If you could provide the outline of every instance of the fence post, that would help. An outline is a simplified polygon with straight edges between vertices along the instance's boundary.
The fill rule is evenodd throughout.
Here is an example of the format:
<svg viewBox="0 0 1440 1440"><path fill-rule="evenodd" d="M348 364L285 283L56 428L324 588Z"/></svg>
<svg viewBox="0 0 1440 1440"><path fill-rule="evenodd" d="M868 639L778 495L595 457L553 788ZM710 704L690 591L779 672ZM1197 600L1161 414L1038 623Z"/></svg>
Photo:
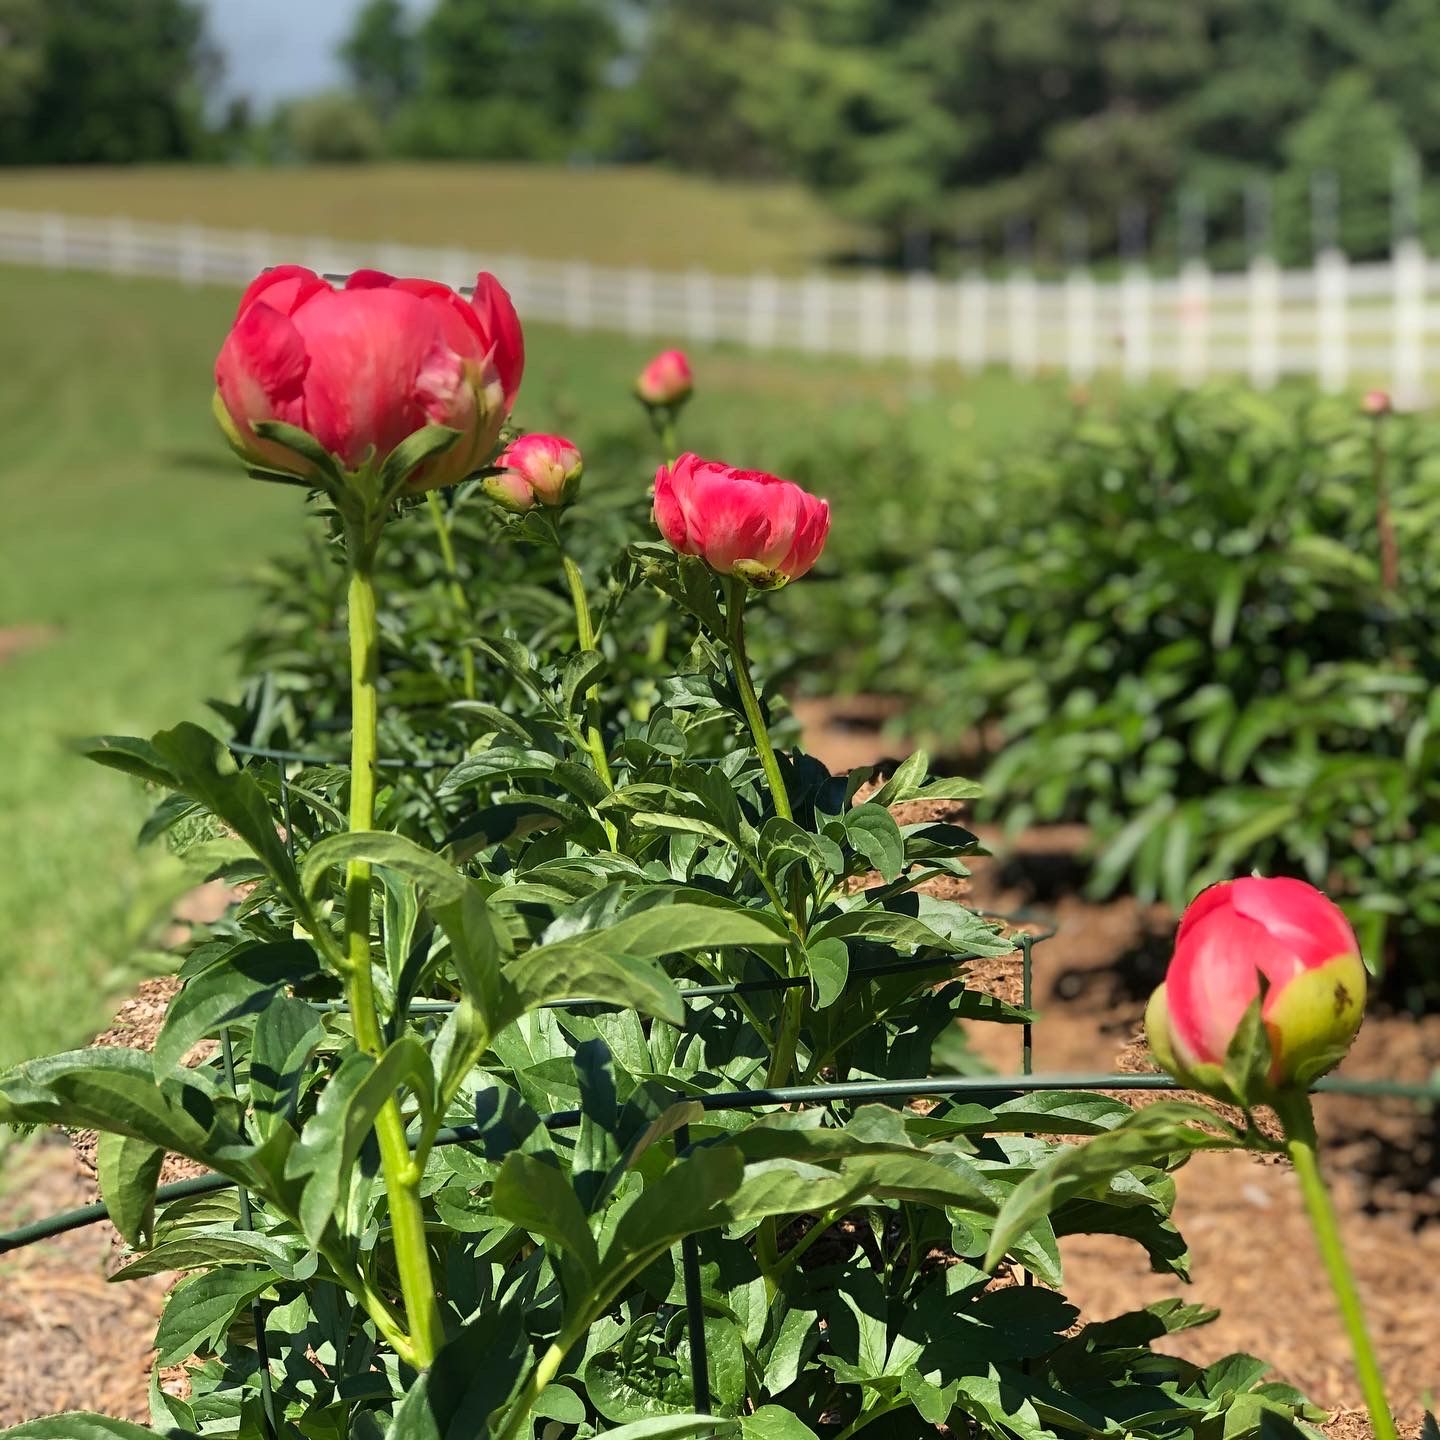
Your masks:
<svg viewBox="0 0 1440 1440"><path fill-rule="evenodd" d="M761 350L773 348L775 336L777 288L775 278L767 273L757 272L751 275L748 283L746 305L746 335L748 344L754 349Z"/></svg>
<svg viewBox="0 0 1440 1440"><path fill-rule="evenodd" d="M878 359L885 354L887 335L888 287L883 277L870 274L861 283L859 294L858 337L861 356L870 360Z"/></svg>
<svg viewBox="0 0 1440 1440"><path fill-rule="evenodd" d="M803 283L802 298L802 347L810 352L824 352L830 348L830 287L828 277L822 273L817 272L808 275Z"/></svg>
<svg viewBox="0 0 1440 1440"><path fill-rule="evenodd" d="M1209 267L1203 259L1193 258L1185 262L1180 273L1178 293L1179 341L1179 378L1182 385L1195 386L1203 383L1208 376L1209 356L1211 289Z"/></svg>
<svg viewBox="0 0 1440 1440"><path fill-rule="evenodd" d="M571 331L582 331L590 329L593 323L593 270L587 262L575 261L566 265L564 283L564 300L565 322Z"/></svg>
<svg viewBox="0 0 1440 1440"><path fill-rule="evenodd" d="M1006 279L1007 315L1007 359L1012 370L1023 378L1034 375L1037 364L1036 312L1038 295L1035 277L1028 267L1012 269Z"/></svg>
<svg viewBox="0 0 1440 1440"><path fill-rule="evenodd" d="M44 216L41 227L41 255L43 264L48 268L63 268L67 261L67 223L64 215L59 213L49 213Z"/></svg>
<svg viewBox="0 0 1440 1440"><path fill-rule="evenodd" d="M189 287L197 285L203 277L204 259L202 227L188 223L180 227L176 239L176 274L181 284Z"/></svg>
<svg viewBox="0 0 1440 1440"><path fill-rule="evenodd" d="M1279 376L1280 273L1276 262L1269 254L1256 251L1251 257L1247 271L1247 369L1250 382L1256 389L1268 389L1275 384Z"/></svg>
<svg viewBox="0 0 1440 1440"><path fill-rule="evenodd" d="M1391 334L1392 342L1391 375L1392 398L1399 407L1412 408L1424 404L1426 387L1427 291L1427 263L1421 240L1412 236L1396 241L1391 264Z"/></svg>
<svg viewBox="0 0 1440 1440"><path fill-rule="evenodd" d="M1088 270L1076 266L1067 273L1064 292L1065 309L1067 369L1071 380L1082 382L1092 378L1096 368L1096 287Z"/></svg>
<svg viewBox="0 0 1440 1440"><path fill-rule="evenodd" d="M709 272L700 268L693 268L687 272L684 291L686 332L694 341L705 343L714 342L717 337L715 299L713 278Z"/></svg>
<svg viewBox="0 0 1440 1440"><path fill-rule="evenodd" d="M1331 393L1343 390L1348 380L1349 369L1348 358L1347 307L1348 276L1346 256L1337 246L1329 246L1317 254L1315 261L1317 349L1317 368L1321 387Z"/></svg>
<svg viewBox="0 0 1440 1440"><path fill-rule="evenodd" d="M907 353L912 366L933 366L938 356L938 340L936 319L937 291L934 277L929 271L912 271L907 278L906 297L907 324L906 329Z"/></svg>
<svg viewBox="0 0 1440 1440"><path fill-rule="evenodd" d="M978 268L970 270L958 284L958 331L956 349L957 359L968 372L977 373L984 368L988 357L986 332L989 288L985 275Z"/></svg>
<svg viewBox="0 0 1440 1440"><path fill-rule="evenodd" d="M1152 367L1151 331L1153 296L1150 271L1141 263L1132 262L1126 266L1121 283L1121 320L1120 331L1123 375L1130 383L1143 383L1149 379Z"/></svg>
<svg viewBox="0 0 1440 1440"><path fill-rule="evenodd" d="M274 241L267 231L251 230L245 234L245 252L248 259L249 267L255 275L259 275L266 267L274 262Z"/></svg>
<svg viewBox="0 0 1440 1440"><path fill-rule="evenodd" d="M625 324L627 332L633 336L644 336L652 334L654 330L653 288L651 274L648 269L633 267L626 272L625 300Z"/></svg>
<svg viewBox="0 0 1440 1440"><path fill-rule="evenodd" d="M134 275L136 266L134 225L129 218L122 216L111 216L107 233L107 254L109 271L113 276L120 277Z"/></svg>

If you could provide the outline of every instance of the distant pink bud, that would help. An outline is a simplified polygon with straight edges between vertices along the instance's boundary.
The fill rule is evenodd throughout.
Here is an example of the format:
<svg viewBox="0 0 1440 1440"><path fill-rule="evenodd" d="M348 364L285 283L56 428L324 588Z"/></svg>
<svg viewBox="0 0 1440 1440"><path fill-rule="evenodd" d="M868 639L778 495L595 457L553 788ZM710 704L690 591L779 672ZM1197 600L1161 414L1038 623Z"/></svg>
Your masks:
<svg viewBox="0 0 1440 1440"><path fill-rule="evenodd" d="M559 508L571 502L577 495L583 468L582 454L570 441L559 436L543 434L527 434L514 441L496 460L500 475L488 478L485 487L492 497L508 508L527 510L537 504L550 508ZM514 502L524 492L526 503L518 505Z"/></svg>
<svg viewBox="0 0 1440 1440"><path fill-rule="evenodd" d="M1366 415L1373 417L1380 417L1390 414L1393 408L1391 398L1388 392L1380 389L1374 389L1367 392L1362 399L1361 408Z"/></svg>
<svg viewBox="0 0 1440 1440"><path fill-rule="evenodd" d="M642 370L636 381L636 393L643 403L652 407L675 407L688 399L693 389L693 377L688 359L684 352L677 349L670 349L657 354Z"/></svg>
<svg viewBox="0 0 1440 1440"><path fill-rule="evenodd" d="M792 483L760 471L741 470L688 453L656 472L654 514L663 537L681 554L701 557L717 573L739 576L755 588L774 589L809 572L823 549L830 525L829 504Z"/></svg>
<svg viewBox="0 0 1440 1440"><path fill-rule="evenodd" d="M1206 1076L1217 1074L1246 1011L1266 986L1262 1012L1272 1053L1271 1082L1276 1085L1307 1083L1337 1063L1352 1042L1362 1017L1367 980L1353 931L1340 909L1315 888L1297 879L1248 877L1211 886L1194 900L1182 917L1165 983L1154 993L1145 1017L1152 1049L1163 1066L1183 1080L1207 1088Z"/></svg>

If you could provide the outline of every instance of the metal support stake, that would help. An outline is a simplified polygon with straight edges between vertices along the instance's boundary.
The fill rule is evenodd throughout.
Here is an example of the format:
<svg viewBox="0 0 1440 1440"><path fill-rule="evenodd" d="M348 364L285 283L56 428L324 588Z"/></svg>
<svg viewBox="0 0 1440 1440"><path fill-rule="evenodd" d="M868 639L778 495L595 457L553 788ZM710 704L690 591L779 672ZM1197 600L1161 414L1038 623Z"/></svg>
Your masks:
<svg viewBox="0 0 1440 1440"><path fill-rule="evenodd" d="M708 1413L711 1406L703 1297L701 1287L698 1244L698 1237L692 1233L681 1239L683 1285L691 1350L692 1386L696 1411ZM675 1142L677 1158L690 1147L688 1126L677 1127Z"/></svg>
<svg viewBox="0 0 1440 1440"><path fill-rule="evenodd" d="M267 1440L279 1440L266 1331L267 1308L257 1295L251 1302L251 1312L255 1330L262 1409L263 1429ZM229 1029L221 1030L221 1050L226 1083L238 1100L232 1044ZM237 1187L240 1227L244 1232L254 1232L254 1220L248 1191L243 1187Z"/></svg>

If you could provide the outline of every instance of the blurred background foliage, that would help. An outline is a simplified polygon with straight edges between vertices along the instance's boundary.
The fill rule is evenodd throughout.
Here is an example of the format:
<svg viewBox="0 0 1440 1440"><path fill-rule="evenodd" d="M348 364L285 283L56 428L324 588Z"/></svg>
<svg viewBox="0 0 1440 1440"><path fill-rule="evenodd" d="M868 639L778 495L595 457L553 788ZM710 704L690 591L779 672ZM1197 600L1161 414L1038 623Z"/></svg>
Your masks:
<svg viewBox="0 0 1440 1440"><path fill-rule="evenodd" d="M1230 264L1263 227L1286 261L1307 256L1315 239L1316 174L1339 199L1332 237L1357 259L1385 252L1392 232L1392 162L1440 162L1440 14L1429 0L1036 0L640 0L364 0L341 46L346 86L278 103L262 114L244 95L219 104L219 63L197 0L0 0L0 163L91 163L204 159L268 164L392 159L655 163L715 177L799 180L841 218L865 227L864 258L950 265L984 245L1047 260L1180 245L1177 196L1190 196L1212 257ZM1425 190L1417 219L1434 234L1437 192Z"/></svg>

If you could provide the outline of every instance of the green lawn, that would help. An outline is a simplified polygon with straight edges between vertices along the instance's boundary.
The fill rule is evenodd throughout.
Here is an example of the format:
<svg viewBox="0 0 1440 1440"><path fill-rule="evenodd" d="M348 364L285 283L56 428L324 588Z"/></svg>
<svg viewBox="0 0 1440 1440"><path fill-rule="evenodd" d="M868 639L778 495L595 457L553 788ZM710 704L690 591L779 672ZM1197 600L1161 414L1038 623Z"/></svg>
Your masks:
<svg viewBox="0 0 1440 1440"><path fill-rule="evenodd" d="M302 506L298 493L246 481L223 448L209 418L210 367L234 300L226 291L181 289L167 283L0 269L0 435L0 498L4 504L7 564L0 571L0 627L47 627L48 637L0 662L0 803L8 834L0 876L0 971L9 999L0 1028L0 1064L85 1040L126 978L135 915L161 857L138 857L132 841L148 805L137 785L67 754L65 737L96 732L144 734L185 717L204 719L203 699L234 683L226 648L247 623L248 603L241 581L248 568L295 539ZM772 466L821 427L880 433L900 423L935 447L989 448L1015 440L1064 406L1059 384L1025 387L998 375L966 381L946 371L923 380L902 369L752 358L724 349L695 353L699 389L683 426L688 444L738 462ZM531 327L529 366L517 418L530 428L565 427L583 447L633 413L628 382L653 344ZM836 526L865 524L844 506L845 475L824 486L836 503ZM592 466L587 486L606 484L603 462Z"/></svg>
<svg viewBox="0 0 1440 1440"><path fill-rule="evenodd" d="M724 272L767 268L790 273L824 263L862 242L859 233L835 220L803 190L793 185L714 182L647 167L575 168L524 165L435 163L272 169L193 166L0 170L0 207L178 223L193 222L222 228L468 248L488 253L672 268L700 265Z"/></svg>

